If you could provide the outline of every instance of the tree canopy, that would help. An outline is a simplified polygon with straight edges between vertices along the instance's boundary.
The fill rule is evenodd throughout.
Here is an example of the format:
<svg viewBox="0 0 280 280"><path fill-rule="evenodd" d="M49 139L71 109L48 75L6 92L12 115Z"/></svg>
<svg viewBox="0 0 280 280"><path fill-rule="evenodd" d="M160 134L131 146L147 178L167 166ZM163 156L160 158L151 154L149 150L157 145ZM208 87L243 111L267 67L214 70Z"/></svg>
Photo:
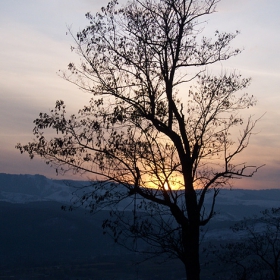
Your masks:
<svg viewBox="0 0 280 280"><path fill-rule="evenodd" d="M97 200L90 190L81 200L104 201L110 199L117 203L128 197L142 198L149 214L149 224L153 224L157 215L157 226L148 228L148 219L142 220L141 226L135 227L135 218L122 223L123 229L143 237L148 242L152 240L153 247L181 259L185 266L188 279L199 279L199 227L207 224L214 214L215 199L221 187L229 185L232 178L252 177L258 168L239 161L238 156L248 146L250 137L256 122L251 117L243 118L240 112L255 105L255 98L245 92L251 80L235 72L231 73L223 72L219 75L209 75L207 70L210 65L226 60L240 53L239 49L230 49L230 43L239 34L216 31L211 38L203 36L204 16L214 13L218 0L132 0L122 7L114 0L95 15L86 14L90 24L74 37L75 45L71 48L80 56L80 64L69 63L68 70L61 72L62 77L92 95L89 104L80 109L77 115L67 115L64 101L58 100L54 109L47 113L40 113L39 118L35 119L34 141L17 147L22 153L27 152L32 159L36 155L41 156L59 172L65 172L71 170L76 173L86 173L94 175L94 179L118 183L117 191L113 192L114 184ZM213 198L210 209L205 209L204 202L208 193ZM57 136L49 136L45 132L50 128L57 132ZM115 235L117 228L108 222L103 225L115 230ZM168 213L171 223L167 223L163 213ZM166 238L167 234L172 234L172 238ZM123 221L118 218L118 225Z"/></svg>

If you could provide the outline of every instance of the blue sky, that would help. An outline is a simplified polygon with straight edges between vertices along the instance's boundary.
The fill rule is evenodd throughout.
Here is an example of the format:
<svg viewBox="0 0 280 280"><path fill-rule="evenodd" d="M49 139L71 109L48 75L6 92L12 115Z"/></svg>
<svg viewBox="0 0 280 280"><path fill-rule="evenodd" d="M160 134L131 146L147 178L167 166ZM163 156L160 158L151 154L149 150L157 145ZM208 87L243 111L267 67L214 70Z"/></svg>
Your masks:
<svg viewBox="0 0 280 280"><path fill-rule="evenodd" d="M57 99L63 99L71 111L75 112L88 101L90 97L62 79L57 74L60 69L66 69L68 63L77 59L76 54L70 51L70 47L73 42L70 35L66 36L67 26L71 26L74 33L86 26L87 22L83 14L90 11L94 13L107 2L96 0L0 0L0 135L0 172L20 174L34 174L39 173L52 178L56 177L54 170L45 165L41 160L30 161L27 155L22 155L14 148L17 142L25 143L32 140L33 121L41 111L47 111L53 107ZM240 187L261 188L279 188L280 174L280 62L280 16L280 0L222 0L217 7L217 13L210 16L204 32L211 35L214 30L229 31L241 30L241 34L234 40L234 46L244 48L242 54L225 63L220 64L214 67L232 70L236 69L245 76L252 77L252 83L248 92L256 96L259 104L250 112L258 117L266 112L265 116L260 120L256 130L257 134L252 138L251 143L244 156L244 160L254 164L267 164L256 175L253 179L248 179L236 182L236 186Z"/></svg>

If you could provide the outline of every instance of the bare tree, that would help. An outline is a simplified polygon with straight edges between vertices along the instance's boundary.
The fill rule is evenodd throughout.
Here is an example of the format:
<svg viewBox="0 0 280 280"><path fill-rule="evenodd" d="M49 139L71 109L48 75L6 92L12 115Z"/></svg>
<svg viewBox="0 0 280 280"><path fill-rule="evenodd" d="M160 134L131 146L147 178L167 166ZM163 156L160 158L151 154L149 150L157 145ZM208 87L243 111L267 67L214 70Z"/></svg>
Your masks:
<svg viewBox="0 0 280 280"><path fill-rule="evenodd" d="M120 218L113 221L104 221L104 227L112 229L117 240L121 236L120 232L143 238L157 253L163 252L180 259L185 266L187 279L200 279L199 246L200 227L206 225L214 214L215 199L221 187L229 185L231 178L252 177L258 168L236 160L240 153L247 148L251 134L256 122L250 116L247 120L241 117L240 111L255 105L255 98L244 92L251 81L236 73L223 73L218 76L207 75L207 66L226 60L240 53L238 49L232 50L229 45L238 33L221 33L216 31L212 39L202 36L204 16L214 13L217 0L132 0L126 6L118 8L117 1L113 0L96 15L86 14L90 24L74 38L76 45L72 48L80 56L81 65L70 63L66 72L61 72L64 78L93 96L89 103L75 115L67 116L64 101L57 101L55 109L48 113L43 113L35 120L34 141L26 145L18 144L17 148L22 152L27 152L32 159L36 154L44 158L48 164L55 166L58 172L72 171L96 175L95 179L119 183L104 185L102 195L95 190L90 191L81 197L81 202L90 201L93 208L100 202L118 203L129 197L138 202L136 207L142 214L129 219ZM205 210L204 203L206 195L212 196L212 207ZM43 131L53 128L59 135L48 138Z"/></svg>
<svg viewBox="0 0 280 280"><path fill-rule="evenodd" d="M223 264L223 265L228 264L232 267L226 269L233 271L232 279L268 279L279 280L280 278L279 272L280 250L280 208L273 208L262 211L260 217L247 218L235 224L232 228L233 232L236 233L236 239L221 246L220 250L215 250L214 254L218 257Z"/></svg>

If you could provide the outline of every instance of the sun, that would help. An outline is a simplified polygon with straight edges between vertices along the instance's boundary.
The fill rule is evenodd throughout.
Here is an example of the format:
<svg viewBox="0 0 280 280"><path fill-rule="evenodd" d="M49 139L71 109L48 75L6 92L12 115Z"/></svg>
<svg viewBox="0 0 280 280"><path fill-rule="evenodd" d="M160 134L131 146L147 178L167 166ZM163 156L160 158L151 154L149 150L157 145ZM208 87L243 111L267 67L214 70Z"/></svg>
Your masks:
<svg viewBox="0 0 280 280"><path fill-rule="evenodd" d="M166 176L166 174L161 175L163 176L146 176L143 181L145 182L145 187L155 189L160 189L166 191L174 191L181 190L184 188L183 181L179 175L177 177L177 174L173 174L168 176Z"/></svg>
<svg viewBox="0 0 280 280"><path fill-rule="evenodd" d="M164 184L164 188L165 190L169 190L168 182L166 181Z"/></svg>

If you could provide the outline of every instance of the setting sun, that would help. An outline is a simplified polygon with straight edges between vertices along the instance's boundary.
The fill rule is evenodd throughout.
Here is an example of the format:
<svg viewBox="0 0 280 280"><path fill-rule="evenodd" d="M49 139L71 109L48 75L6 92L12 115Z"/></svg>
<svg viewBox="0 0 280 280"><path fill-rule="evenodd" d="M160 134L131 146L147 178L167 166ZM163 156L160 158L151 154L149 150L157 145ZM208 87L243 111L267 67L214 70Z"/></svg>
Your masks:
<svg viewBox="0 0 280 280"><path fill-rule="evenodd" d="M169 190L169 187L167 182L164 183L164 188L165 190Z"/></svg>
<svg viewBox="0 0 280 280"><path fill-rule="evenodd" d="M162 178L157 178L145 177L143 178L145 182L143 182L144 184L142 185L148 188L156 189L173 190L182 190L183 188L183 183L180 175L178 174L172 174L172 177L170 174L167 179L166 176L162 176Z"/></svg>

